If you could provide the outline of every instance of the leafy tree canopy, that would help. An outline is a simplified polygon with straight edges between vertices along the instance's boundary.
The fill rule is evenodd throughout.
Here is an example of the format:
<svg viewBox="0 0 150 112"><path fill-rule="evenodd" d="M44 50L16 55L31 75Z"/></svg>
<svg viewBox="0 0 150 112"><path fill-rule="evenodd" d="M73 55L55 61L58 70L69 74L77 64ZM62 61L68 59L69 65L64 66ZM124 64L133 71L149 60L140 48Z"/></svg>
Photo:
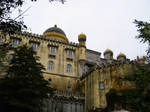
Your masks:
<svg viewBox="0 0 150 112"><path fill-rule="evenodd" d="M147 61L150 62L149 57L150 59L150 23L149 22L145 22L136 20L134 22L136 25L138 29L137 30L139 33L138 37L137 35L136 38L142 40L139 42L148 43L147 56Z"/></svg>
<svg viewBox="0 0 150 112"><path fill-rule="evenodd" d="M2 78L0 78L0 105L1 111L6 112L42 112L42 108L40 108L44 106L44 99L51 97L49 96L53 94L53 90L50 86L48 81L44 79L42 74L44 69L43 65L39 62L39 58L35 55L35 52L31 49L33 48L29 48L25 45L24 45L14 50L15 51L14 56L7 71L7 75L6 75Z"/></svg>
<svg viewBox="0 0 150 112"><path fill-rule="evenodd" d="M19 18L22 17L22 14L18 15L18 17L14 18L11 17L11 15L14 10L15 9L21 7L24 3L24 2L28 0L0 0L0 31L2 31L4 33L11 33L11 34L22 31L22 30L27 28L26 24L25 26L22 19L20 21ZM63 0L49 0L50 2L55 1L59 1L63 3L66 1ZM36 0L29 0L33 2L38 1Z"/></svg>

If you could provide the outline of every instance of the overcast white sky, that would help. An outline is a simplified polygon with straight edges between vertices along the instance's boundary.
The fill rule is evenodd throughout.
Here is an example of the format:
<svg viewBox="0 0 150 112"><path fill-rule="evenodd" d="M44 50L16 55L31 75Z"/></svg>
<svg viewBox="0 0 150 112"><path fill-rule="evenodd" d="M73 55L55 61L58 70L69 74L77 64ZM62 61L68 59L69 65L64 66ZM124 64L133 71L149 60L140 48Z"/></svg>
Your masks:
<svg viewBox="0 0 150 112"><path fill-rule="evenodd" d="M27 2L24 8L23 7L24 11L27 7L31 7L25 14L24 20L26 25L30 28L30 32L41 34L48 28L52 27L56 24L65 32L69 40L74 42L78 42L78 34L82 32L87 35L87 48L90 49L101 52L103 58L103 52L108 48L112 49L114 53L114 59L121 52L125 53L129 59L135 59L137 55L141 56L145 54L146 47L148 46L138 42L141 41L134 38L138 34L134 22L133 24L134 19L146 21L150 21L150 0L68 0L64 5L59 2L53 2L51 3L47 0L38 0L38 2L32 3Z"/></svg>

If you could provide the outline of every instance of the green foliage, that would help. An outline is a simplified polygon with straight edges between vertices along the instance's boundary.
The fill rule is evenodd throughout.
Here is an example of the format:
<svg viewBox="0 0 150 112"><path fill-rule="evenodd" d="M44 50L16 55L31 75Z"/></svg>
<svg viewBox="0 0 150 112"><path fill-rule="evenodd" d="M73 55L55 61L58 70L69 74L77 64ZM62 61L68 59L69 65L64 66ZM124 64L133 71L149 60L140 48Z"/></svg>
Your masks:
<svg viewBox="0 0 150 112"><path fill-rule="evenodd" d="M124 80L126 80L134 82L136 87L135 89L127 89L118 91L116 90L110 90L108 94L107 92L106 98L107 96L107 101L108 105L104 112L108 112L116 109L118 110L123 108L124 109L130 110L132 112L132 111L141 112L146 112L150 111L150 106L149 108L150 102L150 70L149 66L138 66L138 68L135 74L129 75L124 78Z"/></svg>
<svg viewBox="0 0 150 112"><path fill-rule="evenodd" d="M3 44L1 45L0 46L0 74L5 71L6 71L7 67L7 65L5 63L7 62L7 58L6 58L9 48L8 44Z"/></svg>
<svg viewBox="0 0 150 112"><path fill-rule="evenodd" d="M100 111L94 110L90 110L87 112L98 112Z"/></svg>
<svg viewBox="0 0 150 112"><path fill-rule="evenodd" d="M138 30L139 34L137 37L137 38L142 40L140 41L144 43L146 42L150 43L150 23L146 22L140 21L135 20L134 22L136 25L138 29L137 32Z"/></svg>
<svg viewBox="0 0 150 112"><path fill-rule="evenodd" d="M135 20L134 22L136 25L138 29L137 32L138 30L139 34L136 38L141 39L141 41L139 42L148 43L148 49L146 50L147 52L147 62L149 62L150 64L150 23L146 22L140 21Z"/></svg>
<svg viewBox="0 0 150 112"><path fill-rule="evenodd" d="M17 18L13 19L14 18L11 18L12 11L14 11L14 9L15 9L22 6L24 2L24 0L0 0L0 31L4 33L8 33L12 34L18 32L19 32L26 28L26 26L24 25L22 20L17 20ZM33 1L37 1L35 0L30 0ZM19 15L18 18L20 17Z"/></svg>
<svg viewBox="0 0 150 112"><path fill-rule="evenodd" d="M136 109L139 105L140 100L139 100L137 92L135 89L130 89L122 90L118 91L114 89L111 89L109 93L107 93L106 98L107 96L107 101L108 105L106 109L102 111L105 112L110 112L114 110L119 110L123 109L132 111L135 110L136 110Z"/></svg>
<svg viewBox="0 0 150 112"><path fill-rule="evenodd" d="M15 51L14 56L7 71L7 75L4 77L0 79L0 105L1 111L6 112L41 112L43 111L42 108L44 105L44 99L46 99L50 97L53 93L53 89L50 86L48 81L43 78L42 71L45 68L39 63L39 59L36 55L35 57L35 52L31 49L33 48L29 48L25 45L15 49Z"/></svg>
<svg viewBox="0 0 150 112"><path fill-rule="evenodd" d="M125 80L134 81L135 84L137 89L139 89L143 91L145 88L146 90L150 88L150 70L149 65L142 66L138 65L137 64L137 69L135 73L131 75L128 75L124 78Z"/></svg>
<svg viewBox="0 0 150 112"><path fill-rule="evenodd" d="M14 9L21 8L22 5L24 4L25 0L0 0L0 31L4 32L2 33L7 33L11 34L16 33L22 31L22 30L27 28L26 24L25 26L23 20L21 19L23 15L21 14L16 17L17 18L12 18L11 15L14 10ZM50 2L55 1L59 1L63 3L64 3L64 0L49 0ZM36 0L29 0L33 2L36 1L38 0Z"/></svg>

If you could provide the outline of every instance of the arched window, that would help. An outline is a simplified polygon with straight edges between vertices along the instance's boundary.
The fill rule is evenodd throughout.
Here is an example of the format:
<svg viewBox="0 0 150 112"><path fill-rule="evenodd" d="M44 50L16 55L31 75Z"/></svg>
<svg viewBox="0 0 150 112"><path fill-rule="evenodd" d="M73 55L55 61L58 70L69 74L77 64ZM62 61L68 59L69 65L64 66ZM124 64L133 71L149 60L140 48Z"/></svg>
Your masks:
<svg viewBox="0 0 150 112"><path fill-rule="evenodd" d="M48 64L48 70L54 70L54 62L53 61L49 61Z"/></svg>
<svg viewBox="0 0 150 112"><path fill-rule="evenodd" d="M68 73L72 73L72 65L71 64L67 64L67 67L66 72Z"/></svg>

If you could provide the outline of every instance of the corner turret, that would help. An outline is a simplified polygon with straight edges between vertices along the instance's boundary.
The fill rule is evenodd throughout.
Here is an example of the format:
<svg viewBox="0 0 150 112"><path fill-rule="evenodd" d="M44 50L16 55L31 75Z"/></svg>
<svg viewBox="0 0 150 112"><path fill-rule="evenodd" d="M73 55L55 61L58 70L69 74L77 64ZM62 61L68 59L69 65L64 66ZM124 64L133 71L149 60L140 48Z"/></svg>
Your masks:
<svg viewBox="0 0 150 112"><path fill-rule="evenodd" d="M86 35L82 33L78 35L79 46L82 47L86 47Z"/></svg>
<svg viewBox="0 0 150 112"><path fill-rule="evenodd" d="M78 35L79 47L79 58L80 68L79 66L80 70L80 75L81 77L84 73L85 71L85 67L86 53L86 35L82 33Z"/></svg>
<svg viewBox="0 0 150 112"><path fill-rule="evenodd" d="M79 59L81 60L85 60L86 58L85 54L86 50L86 35L82 33L78 35L79 47Z"/></svg>
<svg viewBox="0 0 150 112"><path fill-rule="evenodd" d="M111 49L106 49L104 53L104 59L109 59L109 60L113 59L113 53Z"/></svg>
<svg viewBox="0 0 150 112"><path fill-rule="evenodd" d="M120 52L121 53L117 56L117 60L122 62L126 61L126 55L125 54Z"/></svg>

